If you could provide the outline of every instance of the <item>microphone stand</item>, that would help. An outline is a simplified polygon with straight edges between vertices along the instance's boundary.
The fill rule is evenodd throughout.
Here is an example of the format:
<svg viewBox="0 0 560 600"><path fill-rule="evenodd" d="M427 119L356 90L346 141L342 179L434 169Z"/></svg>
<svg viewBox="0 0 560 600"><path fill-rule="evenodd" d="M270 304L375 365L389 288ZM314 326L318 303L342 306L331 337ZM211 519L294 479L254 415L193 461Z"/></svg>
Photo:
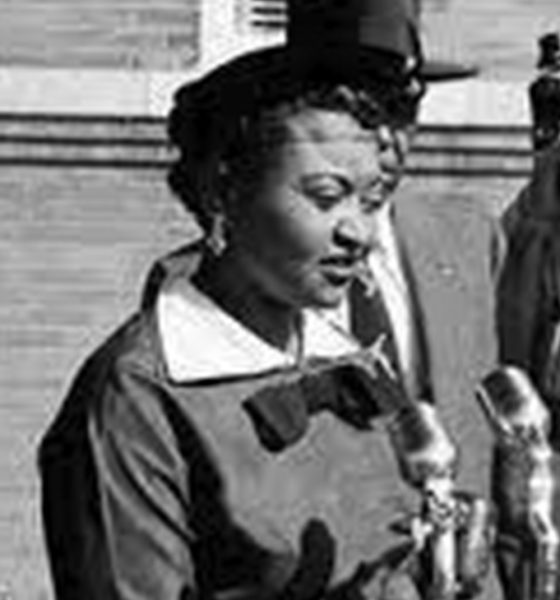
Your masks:
<svg viewBox="0 0 560 600"><path fill-rule="evenodd" d="M521 544L529 541L536 550L529 558L523 571L523 582L512 582L517 585L523 600L556 600L558 591L557 587L559 535L553 521L553 507L554 481L551 469L552 451L548 441L550 429L550 417L547 409L525 373L516 367L505 366L489 374L476 389L476 397L493 431L498 454L503 459L495 464L493 484L503 504L497 507L507 520L510 516L513 528L521 538ZM517 497L509 497L505 491L521 489ZM515 505L516 501L522 505L520 509ZM528 535L530 540L522 539Z"/></svg>
<svg viewBox="0 0 560 600"><path fill-rule="evenodd" d="M428 600L452 600L456 597L457 551L455 537L456 502L454 494L457 459L457 451L444 429L433 406L424 402L419 402L397 412L389 426L389 431L402 473L406 481L420 492L422 499L421 521L423 530L427 533L426 547L430 563L430 577L427 596Z"/></svg>

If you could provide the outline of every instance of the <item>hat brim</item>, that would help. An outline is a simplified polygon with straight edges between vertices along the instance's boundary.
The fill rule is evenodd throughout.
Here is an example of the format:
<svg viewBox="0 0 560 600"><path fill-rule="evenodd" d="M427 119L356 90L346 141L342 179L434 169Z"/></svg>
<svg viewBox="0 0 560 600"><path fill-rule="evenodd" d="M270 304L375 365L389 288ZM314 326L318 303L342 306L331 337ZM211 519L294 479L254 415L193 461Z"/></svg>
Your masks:
<svg viewBox="0 0 560 600"><path fill-rule="evenodd" d="M288 46L282 45L259 49L239 55L206 74L199 81L208 79L213 80L243 80L246 84L252 75L262 75L269 71L272 77L281 72L291 71L292 73L299 72L299 76L312 70L317 66L316 59L304 54L292 53ZM353 73L361 79L380 80L393 79L393 75L400 70L393 67L402 64L402 58L382 50L362 47L354 58L355 63L349 69L344 57L339 57L334 51L319 68L324 73L330 73L331 77L351 77ZM468 78L476 76L480 70L475 66L445 61L427 59L422 62L417 73L418 77L428 84ZM313 67L309 70L301 65L309 60Z"/></svg>
<svg viewBox="0 0 560 600"><path fill-rule="evenodd" d="M204 111L227 114L250 102L258 103L264 99L281 97L284 92L289 95L293 81L339 81L352 80L387 86L405 87L410 81L409 76L403 74L401 67L393 68L403 63L389 53L362 47L349 70L344 60L335 59L334 65L330 60L337 55L333 53L326 62L306 62L304 56L291 53L286 46L276 46L243 54L218 67L195 81L186 83L177 90L175 97L177 103L191 106L197 114ZM428 61L422 62L415 76L427 83L450 81L474 76L479 71L474 67L447 62Z"/></svg>
<svg viewBox="0 0 560 600"><path fill-rule="evenodd" d="M474 65L466 65L458 63L432 60L427 60L422 66L420 70L420 75L422 79L428 83L434 83L469 78L477 76L479 72L479 68Z"/></svg>

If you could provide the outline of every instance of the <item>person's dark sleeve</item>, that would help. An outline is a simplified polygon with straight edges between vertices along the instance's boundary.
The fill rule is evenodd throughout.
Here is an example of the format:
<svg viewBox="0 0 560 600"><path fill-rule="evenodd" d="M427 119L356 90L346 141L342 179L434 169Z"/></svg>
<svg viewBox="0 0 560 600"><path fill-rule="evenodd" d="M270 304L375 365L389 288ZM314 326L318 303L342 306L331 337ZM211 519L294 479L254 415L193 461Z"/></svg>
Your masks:
<svg viewBox="0 0 560 600"><path fill-rule="evenodd" d="M44 517L58 600L185 600L196 596L194 572L191 549L194 537L189 522L188 469L185 458L181 454L164 409L165 403L173 401L159 385L132 367L113 370L104 385L91 387L101 395L94 403L96 410L88 413L81 452L74 456L60 457L53 463L44 465ZM67 519L63 516L67 505Z"/></svg>

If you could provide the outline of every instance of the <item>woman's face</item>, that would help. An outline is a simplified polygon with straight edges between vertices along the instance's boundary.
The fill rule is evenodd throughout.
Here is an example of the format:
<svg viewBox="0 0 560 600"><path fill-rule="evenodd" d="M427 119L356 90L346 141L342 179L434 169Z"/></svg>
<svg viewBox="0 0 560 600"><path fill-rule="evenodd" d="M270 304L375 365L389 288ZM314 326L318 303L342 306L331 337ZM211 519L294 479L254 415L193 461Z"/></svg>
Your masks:
<svg viewBox="0 0 560 600"><path fill-rule="evenodd" d="M385 126L375 130L364 129L353 117L345 113L309 108L298 113L273 119L269 126L272 132L264 149L265 155L251 184L250 198L240 196L233 203L231 250L235 252L244 272L261 291L277 301L295 307L334 307L342 300L352 279L356 276L374 242L378 213L397 184L402 173L405 150Z"/></svg>

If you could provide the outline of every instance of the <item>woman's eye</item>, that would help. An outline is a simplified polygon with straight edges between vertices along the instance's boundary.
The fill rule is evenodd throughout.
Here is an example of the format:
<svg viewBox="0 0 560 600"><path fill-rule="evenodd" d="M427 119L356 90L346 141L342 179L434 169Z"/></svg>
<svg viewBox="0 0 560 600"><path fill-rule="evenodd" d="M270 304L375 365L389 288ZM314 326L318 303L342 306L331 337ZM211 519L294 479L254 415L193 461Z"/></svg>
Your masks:
<svg viewBox="0 0 560 600"><path fill-rule="evenodd" d="M339 201L351 193L350 186L340 178L328 176L314 176L304 178L300 183L299 189L303 194L316 202L321 206L327 207Z"/></svg>

